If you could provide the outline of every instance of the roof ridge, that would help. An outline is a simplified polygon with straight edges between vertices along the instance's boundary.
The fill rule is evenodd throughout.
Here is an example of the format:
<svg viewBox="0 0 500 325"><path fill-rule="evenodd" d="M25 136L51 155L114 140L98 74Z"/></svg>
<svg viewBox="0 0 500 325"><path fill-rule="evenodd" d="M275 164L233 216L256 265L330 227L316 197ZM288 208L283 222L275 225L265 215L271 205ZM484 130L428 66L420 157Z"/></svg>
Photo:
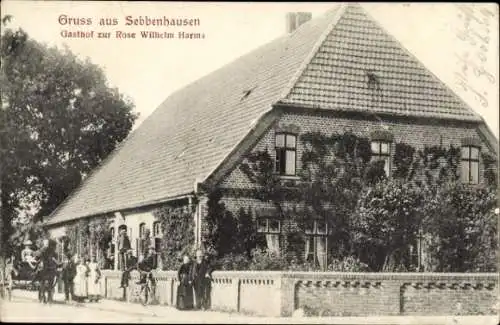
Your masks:
<svg viewBox="0 0 500 325"><path fill-rule="evenodd" d="M350 3L342 3L336 7L331 9L327 12L322 15L325 16L331 13L336 11L335 16L332 22L328 26L325 30L320 36L316 42L308 55L307 55L297 71L289 82L285 89L279 97L276 102L279 102L287 97L293 89L304 72L324 42L337 24L340 18L345 12L349 6L356 5L357 3L354 4Z"/></svg>
<svg viewBox="0 0 500 325"><path fill-rule="evenodd" d="M376 25L378 27L407 54L410 58L414 60L424 68L424 69L434 81L441 85L450 96L456 99L476 118L481 118L481 116L474 110L454 91L430 69L414 54L400 41L390 32L371 14L366 10L359 5L358 6L369 19L373 21Z"/></svg>
<svg viewBox="0 0 500 325"><path fill-rule="evenodd" d="M311 51L305 58L294 75L290 80L288 85L285 88L281 95L271 104L269 109L260 113L252 122L252 125L244 137L233 146L227 155L223 157L220 161L200 182L206 182L220 166L234 151L246 137L265 116L273 109L273 105L280 102L280 100L288 95L293 88L300 77L327 37L338 21L341 15L349 5L349 3L342 3L332 8L318 17L312 19L300 26L300 27L308 24L312 21L336 12L335 18L322 33L314 45ZM291 32L273 40L244 55L239 57L226 65L229 65L235 61L240 59L245 56L253 53L259 49L281 38L285 39L290 36Z"/></svg>

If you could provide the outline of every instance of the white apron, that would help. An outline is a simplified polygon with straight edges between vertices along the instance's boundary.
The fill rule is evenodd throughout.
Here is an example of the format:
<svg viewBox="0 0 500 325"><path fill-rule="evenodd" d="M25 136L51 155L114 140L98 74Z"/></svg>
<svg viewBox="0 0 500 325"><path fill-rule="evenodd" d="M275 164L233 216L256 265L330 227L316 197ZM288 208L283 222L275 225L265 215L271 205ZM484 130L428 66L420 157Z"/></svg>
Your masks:
<svg viewBox="0 0 500 325"><path fill-rule="evenodd" d="M100 271L97 263L90 262L88 266L89 267L88 286L88 295L91 296L99 296L100 294Z"/></svg>
<svg viewBox="0 0 500 325"><path fill-rule="evenodd" d="M79 264L76 269L76 275L74 279L74 294L79 297L86 297L87 295L87 268L84 264Z"/></svg>

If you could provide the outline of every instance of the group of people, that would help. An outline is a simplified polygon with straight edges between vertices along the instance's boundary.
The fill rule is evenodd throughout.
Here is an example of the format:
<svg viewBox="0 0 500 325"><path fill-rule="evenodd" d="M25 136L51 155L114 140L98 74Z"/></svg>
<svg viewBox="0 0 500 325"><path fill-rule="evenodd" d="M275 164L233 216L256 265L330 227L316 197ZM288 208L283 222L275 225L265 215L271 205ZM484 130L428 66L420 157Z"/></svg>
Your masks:
<svg viewBox="0 0 500 325"><path fill-rule="evenodd" d="M178 278L179 284L177 290L177 308L181 310L198 309L207 310L210 306L211 274L212 270L207 260L201 250L197 250L194 261L190 260L189 256L183 256L183 263L178 271Z"/></svg>
<svg viewBox="0 0 500 325"><path fill-rule="evenodd" d="M101 272L95 257L89 258L83 258L77 255L72 256L69 252L64 255L62 263L56 260L56 253L54 248L50 248L49 240L45 238L41 249L36 251L32 249L32 241L25 241L25 247L21 253L21 269L32 271L34 275L32 280L37 281L37 268L40 262L51 262L61 270L60 274L63 284L66 301L76 300L76 301L88 298L90 302L99 300L100 296L100 284Z"/></svg>
<svg viewBox="0 0 500 325"><path fill-rule="evenodd" d="M154 279L151 273L152 270L156 269L157 265L156 253L153 247L149 247L147 252L145 256L141 256L139 259L133 255L133 250L131 249L127 250L124 255L122 259L123 263L122 271L122 275L120 284L120 288L124 288L128 286L130 278L130 274L133 270L137 270L140 274L140 278L137 284L144 284L149 279L155 285Z"/></svg>
<svg viewBox="0 0 500 325"><path fill-rule="evenodd" d="M183 262L177 273L179 283L177 290L177 308L181 310L198 309L207 310L210 305L210 296L211 274L212 270L207 260L201 250L197 250L194 262L187 256L183 256ZM147 255L138 260L133 254L133 250L128 250L123 258L124 262L120 284L120 288L124 288L128 287L130 279L130 274L133 270L137 270L140 275L139 281L135 284L143 284L149 279L155 286L155 280L150 271L156 268L156 253L153 247L149 247Z"/></svg>
<svg viewBox="0 0 500 325"><path fill-rule="evenodd" d="M100 286L101 272L99 266L95 257L89 258L82 258L77 255L72 256L68 253L64 258L61 276L63 282L65 297L65 301L69 301L73 300L78 301L83 301L87 298L89 302L98 302L100 298Z"/></svg>
<svg viewBox="0 0 500 325"><path fill-rule="evenodd" d="M97 302L100 298L100 286L101 272L95 256L83 258L77 255L65 254L62 263L56 261L55 249L52 254L47 240L45 240L42 249L34 252L31 241L25 242L25 247L21 253L21 259L24 266L35 273L40 261L53 261L61 271L60 275L63 282L66 301L82 301L86 299ZM208 261L201 250L197 250L193 262L188 255L183 257L183 262L177 273L178 280L177 295L177 308L181 310L198 309L207 310L210 305L211 276L212 270ZM130 273L136 269L141 275L137 284L144 284L148 279L155 286L155 280L151 272L157 267L156 263L157 259L154 247L150 247L145 255L138 259L133 254L133 250L129 249L124 252L120 252L122 274L120 288L129 287Z"/></svg>

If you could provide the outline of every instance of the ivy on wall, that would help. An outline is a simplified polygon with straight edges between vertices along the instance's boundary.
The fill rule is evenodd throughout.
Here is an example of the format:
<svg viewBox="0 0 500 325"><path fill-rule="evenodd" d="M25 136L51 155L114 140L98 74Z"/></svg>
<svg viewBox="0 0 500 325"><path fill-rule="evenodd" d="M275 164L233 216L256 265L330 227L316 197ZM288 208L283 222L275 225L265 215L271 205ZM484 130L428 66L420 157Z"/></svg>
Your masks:
<svg viewBox="0 0 500 325"><path fill-rule="evenodd" d="M62 240L63 242L65 254L77 254L83 258L99 257L101 264L105 254L106 250L112 240L111 235L111 220L105 217L99 217L92 219L81 219L76 223L71 225L66 228L66 233Z"/></svg>
<svg viewBox="0 0 500 325"><path fill-rule="evenodd" d="M283 183L280 178L274 171L274 161L267 150L250 152L245 157L243 162L239 165L239 169L244 173L253 184L257 185L257 189L254 193L253 197L263 202L271 203L281 210L281 202L283 201L286 194L287 184Z"/></svg>
<svg viewBox="0 0 500 325"><path fill-rule="evenodd" d="M456 184L451 186L459 187L460 147L428 146L418 150L411 146L401 142L395 144L393 174L390 181L386 178L382 161L372 161L370 140L350 133L325 135L318 132L314 132L301 135L300 139L303 145L301 167L298 175L301 179L295 184L284 181L274 172L274 162L267 150L248 154L239 168L257 188L254 192L245 191L246 195L256 193L253 197L264 202L271 202L280 209L281 214L290 217L301 230L288 233L288 249L296 243L303 247L304 229L304 221L316 218L327 220L329 227L329 246L335 249L336 255L349 256L353 254L368 259L374 257L373 261L366 260L373 270L412 270L414 259L408 251L415 250L416 231L422 226L422 216L431 214L441 202L437 202L433 199L443 184ZM496 183L496 176L492 167L496 160L485 153L482 158L485 168L485 178L491 184ZM393 238L397 243L397 248L386 239ZM296 203L291 209L286 207L291 203ZM353 212L359 217L353 219ZM365 247L360 250L360 245Z"/></svg>
<svg viewBox="0 0 500 325"><path fill-rule="evenodd" d="M481 155L484 168L484 178L487 184L495 188L497 187L497 183L498 177L496 170L497 165L497 161L493 155L489 153L483 151Z"/></svg>
<svg viewBox="0 0 500 325"><path fill-rule="evenodd" d="M186 206L173 207L165 205L152 211L155 218L161 222L161 227L163 235L161 251L162 264L164 269L173 270L177 270L181 263L183 254L192 255L194 246L194 212L192 207Z"/></svg>

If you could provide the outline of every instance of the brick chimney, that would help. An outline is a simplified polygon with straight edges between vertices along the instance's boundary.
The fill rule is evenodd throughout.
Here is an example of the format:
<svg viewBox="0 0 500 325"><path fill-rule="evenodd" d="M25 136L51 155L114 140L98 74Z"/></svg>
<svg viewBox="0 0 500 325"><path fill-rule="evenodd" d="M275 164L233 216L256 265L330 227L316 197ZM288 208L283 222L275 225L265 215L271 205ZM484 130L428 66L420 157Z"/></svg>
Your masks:
<svg viewBox="0 0 500 325"><path fill-rule="evenodd" d="M303 24L312 19L312 13L308 12L291 12L286 14L286 31L287 33L291 33L293 32Z"/></svg>

